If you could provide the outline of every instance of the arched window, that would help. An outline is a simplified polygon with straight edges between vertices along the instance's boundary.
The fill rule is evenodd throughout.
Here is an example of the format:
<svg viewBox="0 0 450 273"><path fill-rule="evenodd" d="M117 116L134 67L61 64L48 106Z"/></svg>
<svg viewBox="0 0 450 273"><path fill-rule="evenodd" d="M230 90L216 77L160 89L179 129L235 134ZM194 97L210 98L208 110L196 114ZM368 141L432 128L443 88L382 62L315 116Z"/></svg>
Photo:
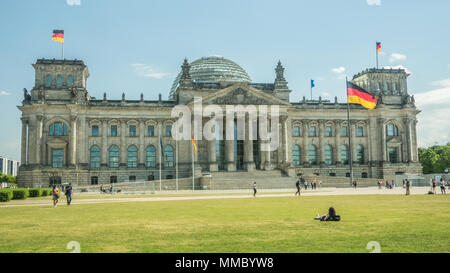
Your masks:
<svg viewBox="0 0 450 273"><path fill-rule="evenodd" d="M51 87L52 81L52 77L49 73L45 78L45 86L49 87L50 85Z"/></svg>
<svg viewBox="0 0 450 273"><path fill-rule="evenodd" d="M56 123L52 123L49 127L49 136L67 136L67 126L62 122L54 122Z"/></svg>
<svg viewBox="0 0 450 273"><path fill-rule="evenodd" d="M333 162L333 149L331 145L325 145L325 162L327 165L331 165Z"/></svg>
<svg viewBox="0 0 450 273"><path fill-rule="evenodd" d="M67 78L67 83L69 86L73 85L73 76L72 75L68 75Z"/></svg>
<svg viewBox="0 0 450 273"><path fill-rule="evenodd" d="M400 135L398 133L398 127L396 125L392 124L388 124L386 127L386 135L389 136L396 136Z"/></svg>
<svg viewBox="0 0 450 273"><path fill-rule="evenodd" d="M313 165L317 164L317 149L315 145L309 145L308 152L308 156L309 164Z"/></svg>
<svg viewBox="0 0 450 273"><path fill-rule="evenodd" d="M96 145L95 145L90 148L90 167L93 168L99 168L100 166L100 148Z"/></svg>
<svg viewBox="0 0 450 273"><path fill-rule="evenodd" d="M63 79L62 75L57 75L57 79L56 84L57 82L57 87L61 87L63 83Z"/></svg>
<svg viewBox="0 0 450 273"><path fill-rule="evenodd" d="M167 167L173 167L174 165L174 150L172 146L170 145L166 145L164 149L164 166Z"/></svg>
<svg viewBox="0 0 450 273"><path fill-rule="evenodd" d="M148 146L146 149L146 166L149 167L156 167L156 150L154 146Z"/></svg>
<svg viewBox="0 0 450 273"><path fill-rule="evenodd" d="M379 90L381 89L381 85L380 82L377 82L376 85L376 89Z"/></svg>
<svg viewBox="0 0 450 273"><path fill-rule="evenodd" d="M109 167L119 167L119 149L116 145L112 145L109 149Z"/></svg>
<svg viewBox="0 0 450 273"><path fill-rule="evenodd" d="M364 164L364 147L362 145L358 145L356 151L357 152L356 157L358 158L356 158L358 163L360 164Z"/></svg>
<svg viewBox="0 0 450 273"><path fill-rule="evenodd" d="M293 159L293 163L296 167L297 166L301 165L301 149L298 145L294 145L293 148L292 155Z"/></svg>
<svg viewBox="0 0 450 273"><path fill-rule="evenodd" d="M138 158L137 153L138 150L136 146L132 145L128 147L128 161L127 166L130 167L137 167L137 162Z"/></svg>
<svg viewBox="0 0 450 273"><path fill-rule="evenodd" d="M389 90L389 86L388 82L384 82L384 90L387 91Z"/></svg>
<svg viewBox="0 0 450 273"><path fill-rule="evenodd" d="M393 82L393 91L397 91L398 87L397 89L397 83L395 82Z"/></svg>
<svg viewBox="0 0 450 273"><path fill-rule="evenodd" d="M349 162L349 158L348 149L347 145L341 145L341 162L344 164L348 164Z"/></svg>

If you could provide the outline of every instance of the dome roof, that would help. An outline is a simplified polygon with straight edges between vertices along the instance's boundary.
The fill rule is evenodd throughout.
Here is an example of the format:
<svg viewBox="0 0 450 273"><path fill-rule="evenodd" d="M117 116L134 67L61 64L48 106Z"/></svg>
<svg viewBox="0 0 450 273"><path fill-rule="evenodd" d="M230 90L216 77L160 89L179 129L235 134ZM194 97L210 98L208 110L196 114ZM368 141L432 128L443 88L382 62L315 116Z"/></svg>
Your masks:
<svg viewBox="0 0 450 273"><path fill-rule="evenodd" d="M246 71L234 62L225 58L216 56L210 56L198 59L194 61L190 64L190 75L194 83L207 83L230 82L252 82ZM181 76L181 71L175 79L171 89L170 94L172 96L178 87Z"/></svg>

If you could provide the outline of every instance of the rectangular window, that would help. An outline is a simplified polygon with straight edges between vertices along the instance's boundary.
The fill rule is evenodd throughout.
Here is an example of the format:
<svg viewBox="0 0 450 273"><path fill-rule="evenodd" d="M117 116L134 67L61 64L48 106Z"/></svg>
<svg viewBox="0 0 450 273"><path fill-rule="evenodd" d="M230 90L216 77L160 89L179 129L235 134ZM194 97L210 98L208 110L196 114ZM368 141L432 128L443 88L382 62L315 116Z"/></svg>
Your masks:
<svg viewBox="0 0 450 273"><path fill-rule="evenodd" d="M316 127L315 126L311 126L310 128L310 132L309 136L314 137L316 136Z"/></svg>
<svg viewBox="0 0 450 273"><path fill-rule="evenodd" d="M332 137L332 127L330 126L326 126L326 136L328 137Z"/></svg>
<svg viewBox="0 0 450 273"><path fill-rule="evenodd" d="M111 136L115 137L118 136L117 131L117 125L111 125Z"/></svg>
<svg viewBox="0 0 450 273"><path fill-rule="evenodd" d="M293 133L294 137L299 137L300 135L300 127L298 126L294 126L293 130L294 128Z"/></svg>
<svg viewBox="0 0 450 273"><path fill-rule="evenodd" d="M357 128L357 136L359 137L363 137L364 136L364 132L363 127L359 126Z"/></svg>
<svg viewBox="0 0 450 273"><path fill-rule="evenodd" d="M130 125L129 128L129 136L131 137L135 137L136 135L136 126L134 125Z"/></svg>
<svg viewBox="0 0 450 273"><path fill-rule="evenodd" d="M97 185L98 183L98 177L96 176L92 176L91 179L91 185Z"/></svg>
<svg viewBox="0 0 450 273"><path fill-rule="evenodd" d="M64 159L64 150L62 149L52 149L52 164L53 168L59 168L63 167Z"/></svg>
<svg viewBox="0 0 450 273"><path fill-rule="evenodd" d="M117 183L117 176L110 176L110 183Z"/></svg>
<svg viewBox="0 0 450 273"><path fill-rule="evenodd" d="M95 137L99 136L99 127L97 125L93 125L92 128L92 136L96 136Z"/></svg>
<svg viewBox="0 0 450 273"><path fill-rule="evenodd" d="M148 126L148 135L149 137L153 137L154 135L154 126L152 125L150 126Z"/></svg>
<svg viewBox="0 0 450 273"><path fill-rule="evenodd" d="M136 180L136 176L129 176L129 182L135 182Z"/></svg>
<svg viewBox="0 0 450 273"><path fill-rule="evenodd" d="M396 148L388 148L389 162L394 163L398 163L398 149Z"/></svg>
<svg viewBox="0 0 450 273"><path fill-rule="evenodd" d="M171 133L172 129L172 125L167 125L166 127L165 136L171 137L172 135L172 131Z"/></svg>
<svg viewBox="0 0 450 273"><path fill-rule="evenodd" d="M348 135L348 128L347 126L343 126L342 128L341 126L341 136L343 136L347 137Z"/></svg>

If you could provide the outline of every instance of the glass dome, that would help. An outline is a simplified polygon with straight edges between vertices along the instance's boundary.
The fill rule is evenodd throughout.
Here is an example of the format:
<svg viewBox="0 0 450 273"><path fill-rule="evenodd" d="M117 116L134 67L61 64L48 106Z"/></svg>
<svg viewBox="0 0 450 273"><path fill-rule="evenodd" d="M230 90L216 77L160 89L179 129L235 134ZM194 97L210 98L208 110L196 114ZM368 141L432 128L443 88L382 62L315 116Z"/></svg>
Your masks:
<svg viewBox="0 0 450 273"><path fill-rule="evenodd" d="M190 75L194 83L207 83L230 82L252 82L246 71L234 62L225 58L216 56L211 56L198 59L194 61L190 64ZM175 79L170 92L170 97L172 97L178 87L181 76L181 71Z"/></svg>

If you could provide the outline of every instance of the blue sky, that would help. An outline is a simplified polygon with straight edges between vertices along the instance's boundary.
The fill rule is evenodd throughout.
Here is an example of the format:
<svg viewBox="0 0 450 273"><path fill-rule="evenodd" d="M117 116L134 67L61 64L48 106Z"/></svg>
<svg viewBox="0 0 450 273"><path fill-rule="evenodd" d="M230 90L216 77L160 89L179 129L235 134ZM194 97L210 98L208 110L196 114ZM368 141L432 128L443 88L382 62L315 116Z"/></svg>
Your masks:
<svg viewBox="0 0 450 273"><path fill-rule="evenodd" d="M345 74L350 77L366 68L375 66L375 41L382 41L381 66L404 66L411 72L408 84L410 93L415 94L417 103L422 112L418 117L419 145L425 146L450 142L450 107L450 58L448 30L450 26L450 1L442 0L426 1L420 0L342 0L286 1L246 0L208 1L68 0L1 0L0 5L0 73L0 155L20 159L20 111L15 107L21 103L24 88L31 89L34 83L34 72L31 65L38 58L61 58L61 44L51 40L52 29L65 29L65 58L85 60L90 72L88 90L92 96L100 97L106 91L109 98L119 99L122 92L126 92L128 99L137 99L142 91L146 99L156 99L160 92L166 100L173 81L185 57L192 61L203 56L220 55L236 62L246 70L254 82L273 82L275 75L274 69L278 60L284 65L286 78L292 91L290 101L298 101L304 96L309 96L309 79L315 79L314 98L320 96L331 99L337 95L342 102L345 97Z"/></svg>

